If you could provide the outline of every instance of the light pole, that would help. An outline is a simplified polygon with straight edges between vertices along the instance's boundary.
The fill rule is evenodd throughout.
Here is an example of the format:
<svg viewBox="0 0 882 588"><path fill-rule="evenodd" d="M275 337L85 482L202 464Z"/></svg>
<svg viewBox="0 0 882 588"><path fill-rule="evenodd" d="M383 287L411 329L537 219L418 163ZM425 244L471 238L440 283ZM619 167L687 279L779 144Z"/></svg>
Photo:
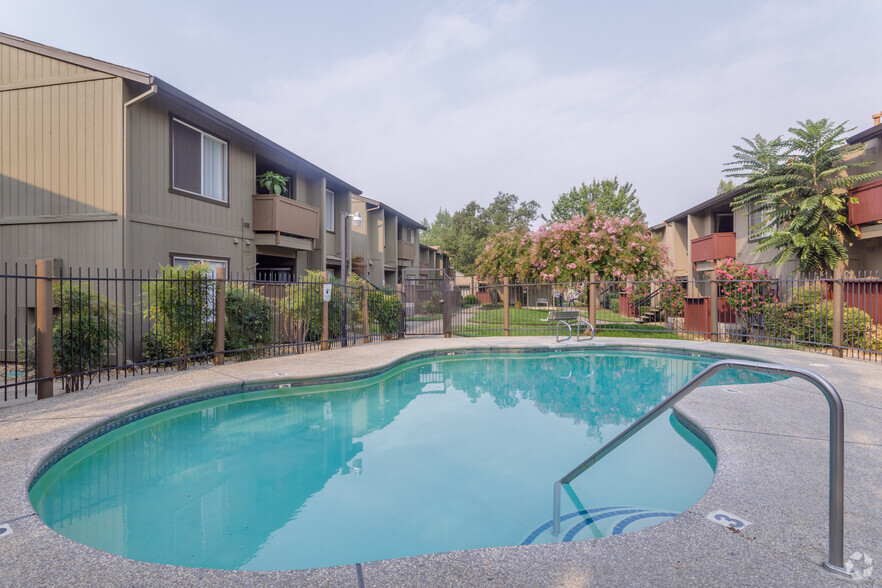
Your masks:
<svg viewBox="0 0 882 588"><path fill-rule="evenodd" d="M362 219L359 213L341 212L341 270L342 300L343 304L341 312L342 326L342 347L348 346L347 329L347 293L346 289L349 270L349 261L347 237L347 231L348 225L347 220L351 218L353 227L360 226Z"/></svg>

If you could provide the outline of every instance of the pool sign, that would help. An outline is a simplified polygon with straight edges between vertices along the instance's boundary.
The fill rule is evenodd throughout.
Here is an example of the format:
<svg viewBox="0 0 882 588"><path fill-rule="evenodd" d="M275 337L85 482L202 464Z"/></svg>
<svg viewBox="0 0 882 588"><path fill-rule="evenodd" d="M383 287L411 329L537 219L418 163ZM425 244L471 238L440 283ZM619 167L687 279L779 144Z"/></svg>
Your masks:
<svg viewBox="0 0 882 588"><path fill-rule="evenodd" d="M323 302L331 302L332 285L330 284L323 284L322 296Z"/></svg>
<svg viewBox="0 0 882 588"><path fill-rule="evenodd" d="M719 524L725 527L740 530L752 523L737 516L722 510L717 510L710 513L706 516L706 519Z"/></svg>

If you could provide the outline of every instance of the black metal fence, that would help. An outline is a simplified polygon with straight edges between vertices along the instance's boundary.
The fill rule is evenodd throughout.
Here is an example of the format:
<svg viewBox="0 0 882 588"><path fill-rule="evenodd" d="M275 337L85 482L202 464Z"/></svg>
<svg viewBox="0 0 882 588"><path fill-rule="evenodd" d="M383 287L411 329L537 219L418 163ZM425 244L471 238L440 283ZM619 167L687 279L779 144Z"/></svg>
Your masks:
<svg viewBox="0 0 882 588"><path fill-rule="evenodd" d="M483 285L476 294L462 297L462 307L452 314L449 332L459 336L542 336L569 335L569 329L558 321L563 319L575 332L581 319L591 322L598 336L639 337L725 341L809 350L875 361L882 361L882 280L872 274L851 274L847 277L818 276L791 276L781 279L762 277L756 279L678 280L604 280L563 283L519 283Z"/></svg>
<svg viewBox="0 0 882 588"><path fill-rule="evenodd" d="M68 271L59 276L45 271L38 276L34 266L5 265L0 276L0 303L4 306L0 355L0 384L4 401L30 396L46 385L71 391L83 388L89 383L167 369L184 369L194 364L269 357L396 338L403 334L403 302L399 292L378 290L358 281L344 286L315 272L298 282L269 282L209 275L208 271L171 268L155 271Z"/></svg>

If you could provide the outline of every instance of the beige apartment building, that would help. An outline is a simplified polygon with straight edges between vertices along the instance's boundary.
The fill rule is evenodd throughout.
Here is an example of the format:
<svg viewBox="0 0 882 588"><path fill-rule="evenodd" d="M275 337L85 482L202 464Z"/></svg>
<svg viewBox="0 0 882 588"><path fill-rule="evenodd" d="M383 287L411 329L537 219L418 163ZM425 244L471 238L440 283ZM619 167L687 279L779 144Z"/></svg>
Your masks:
<svg viewBox="0 0 882 588"><path fill-rule="evenodd" d="M186 264L201 260L225 268L232 274L269 279L291 279L309 269L326 269L339 275L342 236L341 213L352 210L352 199L362 194L358 189L153 75L0 33L0 264L32 263L39 258L54 258L63 269L96 268L155 270L162 264ZM256 176L269 170L290 179L287 195L256 194Z"/></svg>
<svg viewBox="0 0 882 588"><path fill-rule="evenodd" d="M757 252L760 235L753 238L749 235L749 227L761 224L761 212L741 209L733 212L732 201L746 189L742 186L727 192L713 197L671 217L651 229L655 235L667 245L670 259L668 270L671 275L688 281L704 279L704 275L719 259L732 258L765 269L772 275L779 277L790 274L798 266L794 260L780 267L771 263L776 251ZM871 181L852 189L851 195L858 200L849 204L849 222L860 230L860 237L852 239L849 245L849 260L845 269L855 272L882 272L882 181ZM882 169L882 127L879 123L879 116L874 116L875 125L847 139L849 144L864 143L864 150L859 156L860 160L876 162L873 167L861 168L860 173ZM705 291L692 293L706 295Z"/></svg>

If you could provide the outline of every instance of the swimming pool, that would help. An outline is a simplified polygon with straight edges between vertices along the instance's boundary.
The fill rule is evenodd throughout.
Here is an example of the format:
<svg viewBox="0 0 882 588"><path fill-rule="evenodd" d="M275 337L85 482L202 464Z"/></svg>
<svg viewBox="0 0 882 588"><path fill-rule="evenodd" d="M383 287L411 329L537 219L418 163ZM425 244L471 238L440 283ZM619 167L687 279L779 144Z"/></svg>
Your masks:
<svg viewBox="0 0 882 588"><path fill-rule="evenodd" d="M554 481L716 358L683 354L609 351L440 356L412 361L380 375L356 381L312 387L277 388L225 396L164 410L113 429L58 460L31 487L31 498L38 513L51 528L74 540L133 559L190 566L232 569L293 569L336 565L458 549L582 539L635 530L682 512L702 496L713 478L714 455L706 445L675 420L659 419L571 485L574 494L565 498L563 531L556 538L550 534L551 490ZM736 384L756 380L753 375L721 374Z"/></svg>

